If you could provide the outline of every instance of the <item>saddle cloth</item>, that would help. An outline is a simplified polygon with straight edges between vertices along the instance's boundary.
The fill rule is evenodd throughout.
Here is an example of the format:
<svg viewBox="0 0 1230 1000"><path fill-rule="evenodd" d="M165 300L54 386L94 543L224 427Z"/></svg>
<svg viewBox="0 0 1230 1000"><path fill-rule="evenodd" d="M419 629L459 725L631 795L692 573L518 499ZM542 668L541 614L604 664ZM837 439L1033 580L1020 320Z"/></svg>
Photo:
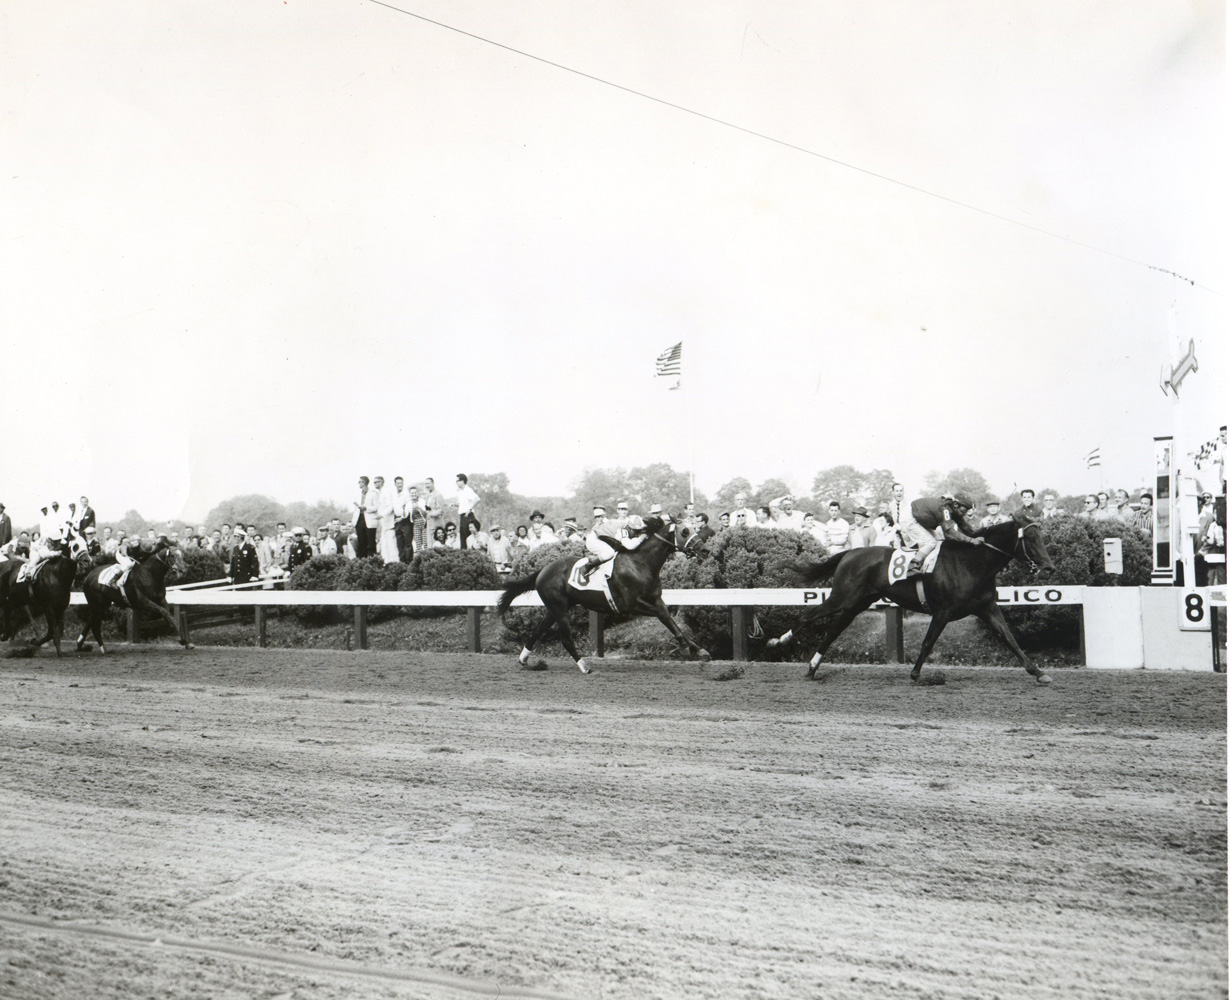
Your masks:
<svg viewBox="0 0 1230 1000"><path fill-rule="evenodd" d="M33 571L33 575L31 575L30 562L26 561L21 564L13 583L18 583L38 577L42 572L48 561L41 562Z"/></svg>
<svg viewBox="0 0 1230 1000"><path fill-rule="evenodd" d="M581 558L574 565L569 574L568 583L573 589L580 591L595 591L603 594L612 612L619 613L619 609L616 605L610 591L609 584L610 577L613 571L614 559L608 560L602 563L592 571L587 582L582 582L582 570L588 563L587 558Z"/></svg>
<svg viewBox="0 0 1230 1000"><path fill-rule="evenodd" d="M914 552L910 550L895 550L888 565L888 582L890 586L911 577L931 573L934 569L943 544L942 540L928 555L921 567L915 567L913 561Z"/></svg>

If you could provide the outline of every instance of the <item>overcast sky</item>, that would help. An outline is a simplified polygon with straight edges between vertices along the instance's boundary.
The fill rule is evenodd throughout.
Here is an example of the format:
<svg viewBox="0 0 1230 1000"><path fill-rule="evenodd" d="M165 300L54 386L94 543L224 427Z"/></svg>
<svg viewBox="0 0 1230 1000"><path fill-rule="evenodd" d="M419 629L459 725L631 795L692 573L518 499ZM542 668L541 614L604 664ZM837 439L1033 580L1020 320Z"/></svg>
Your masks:
<svg viewBox="0 0 1230 1000"><path fill-rule="evenodd" d="M1200 370L1183 385L1182 424L1196 445L1226 421L1225 14L1221 3L1095 2L647 2L397 3L401 8L625 88L619 89L366 0L64 1L0 6L0 320L6 417L0 495L17 523L32 523L40 502L88 493L103 520L135 507L148 517L201 516L221 498L254 491L287 500L348 499L358 473L452 481L455 472L507 472L521 494L565 493L585 466L690 465L707 492L733 477L782 477L805 493L816 471L837 464L890 468L913 488L928 471L974 466L1001 492L1017 484L1077 491L1101 484L1082 457L1099 445L1108 484L1138 487L1150 476L1153 436L1171 432L1174 408L1157 386L1170 341L1195 342ZM655 356L682 339L685 389L668 394L652 377Z"/></svg>

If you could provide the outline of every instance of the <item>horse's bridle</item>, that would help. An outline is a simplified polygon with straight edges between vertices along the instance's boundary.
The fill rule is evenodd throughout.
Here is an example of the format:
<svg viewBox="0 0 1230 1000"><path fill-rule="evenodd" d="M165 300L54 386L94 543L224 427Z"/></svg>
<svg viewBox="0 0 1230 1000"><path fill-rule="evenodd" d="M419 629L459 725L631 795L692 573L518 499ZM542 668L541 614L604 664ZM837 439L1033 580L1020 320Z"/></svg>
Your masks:
<svg viewBox="0 0 1230 1000"><path fill-rule="evenodd" d="M1038 565L1029 554L1028 549L1023 546L1025 533L1029 528L1036 528L1041 532L1041 525L1037 522L1031 522L1024 525L1019 526L1016 537L1016 542L1012 551L1008 552L984 540L984 546L1007 556L1011 559L1016 557L1018 548L1022 548L1024 560L1028 563L1031 573L1037 573Z"/></svg>

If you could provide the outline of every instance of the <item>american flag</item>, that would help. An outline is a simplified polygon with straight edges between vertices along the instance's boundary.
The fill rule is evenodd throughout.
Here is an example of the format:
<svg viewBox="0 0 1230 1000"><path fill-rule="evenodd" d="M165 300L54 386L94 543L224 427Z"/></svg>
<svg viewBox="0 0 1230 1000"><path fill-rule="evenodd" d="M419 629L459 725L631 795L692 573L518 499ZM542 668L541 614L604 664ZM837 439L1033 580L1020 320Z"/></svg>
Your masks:
<svg viewBox="0 0 1230 1000"><path fill-rule="evenodd" d="M668 389L678 389L681 385L682 357L682 341L660 353L655 362L655 377L673 379L673 384L669 385Z"/></svg>
<svg viewBox="0 0 1230 1000"><path fill-rule="evenodd" d="M1100 446L1095 448L1089 453L1085 457L1088 470L1100 466Z"/></svg>

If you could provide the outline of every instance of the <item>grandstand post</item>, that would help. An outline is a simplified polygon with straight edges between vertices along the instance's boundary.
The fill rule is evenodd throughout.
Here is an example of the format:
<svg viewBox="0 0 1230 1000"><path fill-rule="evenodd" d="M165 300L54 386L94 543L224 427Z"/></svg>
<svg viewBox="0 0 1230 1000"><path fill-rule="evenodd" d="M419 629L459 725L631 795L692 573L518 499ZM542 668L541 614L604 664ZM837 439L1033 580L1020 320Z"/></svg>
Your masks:
<svg viewBox="0 0 1230 1000"><path fill-rule="evenodd" d="M751 625L753 608L743 605L731 605L730 610L730 624L732 643L732 659L738 661L748 661L748 635Z"/></svg>
<svg viewBox="0 0 1230 1000"><path fill-rule="evenodd" d="M359 605L355 605L354 610L354 629L356 646L360 649L367 649L367 610L365 606Z"/></svg>
<svg viewBox="0 0 1230 1000"><path fill-rule="evenodd" d="M139 624L137 618L136 609L130 608L127 611L127 623L128 643L133 644L139 641Z"/></svg>
<svg viewBox="0 0 1230 1000"><path fill-rule="evenodd" d="M890 606L885 608L885 622L886 630L885 641L886 657L888 661L902 664L906 662L904 649L903 610L900 606Z"/></svg>
<svg viewBox="0 0 1230 1000"><path fill-rule="evenodd" d="M179 630L184 642L189 642L188 616L187 607L180 605L176 608Z"/></svg>
<svg viewBox="0 0 1230 1000"><path fill-rule="evenodd" d="M466 623L467 651L474 653L482 653L481 632L481 617L482 609L478 607L467 607L466 612L467 616Z"/></svg>
<svg viewBox="0 0 1230 1000"><path fill-rule="evenodd" d="M257 640L259 648L265 648L267 644L267 629L266 625L267 617L266 610L263 605L257 605L254 610L255 612L255 623L257 631Z"/></svg>

